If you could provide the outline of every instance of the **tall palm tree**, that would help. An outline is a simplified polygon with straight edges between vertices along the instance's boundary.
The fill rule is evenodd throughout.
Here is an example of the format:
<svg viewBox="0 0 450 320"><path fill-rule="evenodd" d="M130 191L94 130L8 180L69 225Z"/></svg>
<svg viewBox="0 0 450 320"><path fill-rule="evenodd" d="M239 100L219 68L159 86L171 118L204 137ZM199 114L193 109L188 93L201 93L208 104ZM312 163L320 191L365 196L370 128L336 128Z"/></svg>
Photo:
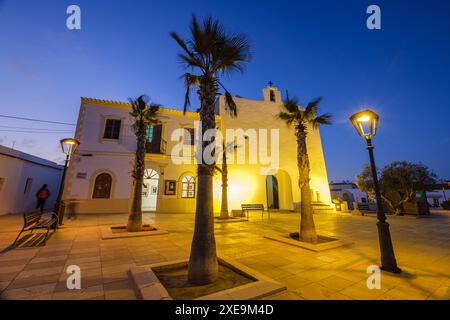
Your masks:
<svg viewBox="0 0 450 320"><path fill-rule="evenodd" d="M285 121L288 126L294 125L295 133L297 144L297 164L299 172L299 178L298 182L301 193L301 219L299 236L299 240L312 243L316 243L318 238L316 232L314 222L310 187L309 183L310 179L310 167L306 141L308 126L315 130L322 124L331 124L331 115L327 114L317 116L317 112L321 98L319 98L311 102L304 108L301 107L295 98L287 98L283 104L283 108L277 116L281 120Z"/></svg>
<svg viewBox="0 0 450 320"><path fill-rule="evenodd" d="M228 151L232 149L237 149L237 145L234 143L227 143L223 142L222 147L222 163L221 167L216 166L216 170L221 173L222 185L222 197L221 202L220 219L226 219L230 218L228 208L228 174L227 155Z"/></svg>
<svg viewBox="0 0 450 320"><path fill-rule="evenodd" d="M155 123L157 120L156 115L160 106L156 104L147 105L147 97L143 95L134 100L129 98L132 108L130 115L135 119L132 127L137 139L137 146L135 154L135 161L132 176L134 180L132 205L129 214L127 226L127 232L137 232L142 230L142 194L143 180L145 169L145 155L146 151L145 147L147 126L151 123Z"/></svg>
<svg viewBox="0 0 450 320"><path fill-rule="evenodd" d="M249 45L246 37L240 34L227 34L221 24L216 20L208 17L200 25L194 14L190 27L190 36L189 40L184 40L176 33L172 31L171 36L183 50L178 56L187 69L196 70L197 74L189 73L184 74L186 89L184 111L190 104L190 90L196 87L200 103L199 109L201 124L201 129L203 133L207 130L216 128L215 117L215 106L216 100L219 95L219 86L225 90L225 100L232 115L237 115L236 105L231 95L220 82L219 76L236 70L242 72L244 63L250 60ZM211 283L217 278L218 266L214 233L213 198L213 176L215 168L215 163L206 163L203 156L197 167L198 179L198 186L196 204L195 226L190 255L188 277L189 281L194 284L204 284ZM202 142L196 151L198 155L203 155L203 151L209 142Z"/></svg>

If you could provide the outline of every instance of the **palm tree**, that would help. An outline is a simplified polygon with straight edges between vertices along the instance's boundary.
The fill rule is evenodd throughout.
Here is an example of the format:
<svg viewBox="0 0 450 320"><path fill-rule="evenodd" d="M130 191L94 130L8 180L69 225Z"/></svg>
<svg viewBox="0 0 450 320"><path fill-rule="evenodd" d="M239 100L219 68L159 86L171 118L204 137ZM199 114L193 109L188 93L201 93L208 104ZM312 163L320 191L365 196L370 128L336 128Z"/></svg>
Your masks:
<svg viewBox="0 0 450 320"><path fill-rule="evenodd" d="M137 139L137 146L135 154L135 161L132 176L134 180L132 205L129 214L127 229L128 232L137 232L142 230L142 190L145 167L145 155L146 151L145 147L147 126L151 123L157 122L156 115L160 106L156 104L147 105L147 96L141 95L136 100L130 99L132 110L129 114L135 119L132 127Z"/></svg>
<svg viewBox="0 0 450 320"><path fill-rule="evenodd" d="M291 99L287 98L283 104L283 108L277 116L281 120L285 121L288 126L294 125L297 144L297 164L299 172L299 178L298 182L301 193L301 219L299 236L299 240L312 243L316 243L318 238L316 233L313 216L311 194L309 182L310 178L310 168L306 142L307 132L308 126L316 130L322 124L331 124L331 115L325 114L317 116L317 112L321 98L319 98L309 103L305 109L301 107L295 98Z"/></svg>
<svg viewBox="0 0 450 320"><path fill-rule="evenodd" d="M237 149L237 145L232 143L227 143L226 146L223 141L222 148L222 163L221 167L216 166L216 170L221 173L222 185L222 197L221 202L220 219L226 219L230 218L228 208L228 176L227 155L228 151L232 148Z"/></svg>
<svg viewBox="0 0 450 320"><path fill-rule="evenodd" d="M227 34L222 26L218 21L208 17L200 25L194 14L190 27L190 39L185 41L173 31L170 36L181 46L182 52L178 56L187 69L197 70L197 74L188 73L184 75L186 87L184 110L190 105L190 89L196 88L200 102L199 110L201 123L201 132L216 128L215 117L215 106L216 100L219 95L219 86L225 90L225 100L232 115L237 115L236 105L231 95L220 82L219 76L236 70L242 72L244 63L249 61L250 57L249 50L249 45L246 37L240 34ZM217 278L218 266L214 233L213 198L213 176L215 168L215 163L208 163L202 158L197 166L198 182L196 205L195 225L189 262L188 278L190 282L197 285L211 283ZM209 142L202 142L196 151L198 155L203 155L203 151Z"/></svg>

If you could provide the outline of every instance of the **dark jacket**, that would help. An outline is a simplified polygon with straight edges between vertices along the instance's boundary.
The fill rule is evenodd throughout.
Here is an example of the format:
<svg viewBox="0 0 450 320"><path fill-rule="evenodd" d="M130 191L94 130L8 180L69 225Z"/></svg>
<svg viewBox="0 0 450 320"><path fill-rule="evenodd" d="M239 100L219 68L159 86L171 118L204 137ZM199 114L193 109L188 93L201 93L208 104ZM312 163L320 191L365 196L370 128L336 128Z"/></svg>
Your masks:
<svg viewBox="0 0 450 320"><path fill-rule="evenodd" d="M48 199L50 195L50 193L48 189L46 188L42 188L36 193L36 197L39 199Z"/></svg>

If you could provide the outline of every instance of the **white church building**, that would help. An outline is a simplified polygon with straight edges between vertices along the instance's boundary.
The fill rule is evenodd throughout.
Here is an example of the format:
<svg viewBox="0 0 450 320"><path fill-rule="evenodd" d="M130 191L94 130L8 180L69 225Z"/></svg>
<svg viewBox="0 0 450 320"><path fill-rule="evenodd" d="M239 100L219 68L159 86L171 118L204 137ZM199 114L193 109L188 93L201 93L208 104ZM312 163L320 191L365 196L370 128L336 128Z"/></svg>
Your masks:
<svg viewBox="0 0 450 320"><path fill-rule="evenodd" d="M234 98L238 108L238 117L231 117L227 111L223 96L218 99L216 107L216 124L222 132L228 129L240 130L245 133L247 139L238 140L240 152L245 152L246 163L240 163L233 158L228 161L228 198L230 210L239 210L242 203L260 203L274 210L293 210L297 208L300 200L300 193L297 181L298 173L296 154L297 150L294 130L275 117L282 105L281 94L276 88L269 86L263 88L263 100L251 100L238 97ZM75 137L80 140L80 145L70 162L66 178L63 198L68 205L67 210L74 213L127 213L130 206L133 182L132 175L136 138L131 127L133 119L129 114L132 106L128 103L82 97ZM174 148L184 144L191 151L188 157L192 159L194 155L193 137L195 124L199 119L198 113L165 108L161 108L158 114L158 123L147 127L146 170L143 195L143 209L163 214L167 212L194 212L196 192L196 163L180 163L174 159L186 158L186 154L174 156ZM311 187L313 200L331 206L330 192L319 130L310 128L307 143L311 166ZM247 160L256 155L248 142L254 138L267 140L269 149L277 142L278 160L271 164L275 169L264 174L269 164L263 161L259 149L257 164ZM220 212L221 188L221 176L218 172L214 177L214 212ZM173 133L179 128L184 129L185 137L173 138ZM270 132L277 132L276 141Z"/></svg>

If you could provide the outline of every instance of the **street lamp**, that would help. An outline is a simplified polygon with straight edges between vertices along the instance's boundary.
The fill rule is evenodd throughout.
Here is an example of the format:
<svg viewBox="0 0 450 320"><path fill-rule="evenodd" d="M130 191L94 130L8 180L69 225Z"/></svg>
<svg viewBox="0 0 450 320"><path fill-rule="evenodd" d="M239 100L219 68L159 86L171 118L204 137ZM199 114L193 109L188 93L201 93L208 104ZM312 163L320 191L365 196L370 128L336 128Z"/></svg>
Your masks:
<svg viewBox="0 0 450 320"><path fill-rule="evenodd" d="M69 160L71 156L76 150L80 143L79 140L72 138L67 138L60 140L60 142L62 151L66 156L65 162L58 195L55 208L55 212L59 215L58 216L59 225L63 225L64 211L61 207L62 202L61 201L64 189L64 183Z"/></svg>
<svg viewBox="0 0 450 320"><path fill-rule="evenodd" d="M375 163L373 151L374 148L371 140L373 136L375 136L377 129L379 117L375 112L367 109L354 114L349 118L360 136L366 139L367 147L369 154L371 170L373 179L377 205L377 216L378 222L377 222L379 241L381 256L381 269L387 271L400 274L401 270L397 265L395 257L389 229L389 225L386 221L386 216L384 212Z"/></svg>

